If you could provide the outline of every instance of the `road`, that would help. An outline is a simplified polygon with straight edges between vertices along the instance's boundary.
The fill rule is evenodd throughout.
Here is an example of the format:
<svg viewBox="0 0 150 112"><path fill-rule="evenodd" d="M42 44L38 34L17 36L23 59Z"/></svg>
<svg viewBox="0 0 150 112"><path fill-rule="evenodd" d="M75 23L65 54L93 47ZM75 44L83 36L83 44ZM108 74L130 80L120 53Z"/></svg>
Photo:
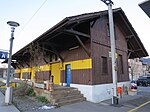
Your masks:
<svg viewBox="0 0 150 112"><path fill-rule="evenodd" d="M146 87L138 86L138 95L140 95L140 98L136 99L131 102L127 102L129 103L135 106L137 107L133 109L130 109L132 110L128 112L150 112L150 86Z"/></svg>

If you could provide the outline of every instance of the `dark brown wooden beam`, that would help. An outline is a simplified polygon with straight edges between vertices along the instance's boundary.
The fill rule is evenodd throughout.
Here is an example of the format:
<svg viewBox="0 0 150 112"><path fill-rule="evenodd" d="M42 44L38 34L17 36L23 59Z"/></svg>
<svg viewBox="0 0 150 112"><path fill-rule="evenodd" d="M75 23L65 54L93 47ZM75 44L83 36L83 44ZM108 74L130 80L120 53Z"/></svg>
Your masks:
<svg viewBox="0 0 150 112"><path fill-rule="evenodd" d="M132 43L131 45L129 41L128 44L129 45L131 49L130 48L131 52L135 53L138 57L140 57L138 53L134 52L136 51L132 49L136 49L132 46Z"/></svg>
<svg viewBox="0 0 150 112"><path fill-rule="evenodd" d="M63 63L64 59L62 57L57 51L54 46L50 45L50 46L54 52L61 60Z"/></svg>
<svg viewBox="0 0 150 112"><path fill-rule="evenodd" d="M24 63L29 67L30 67L30 63L29 65L25 60Z"/></svg>
<svg viewBox="0 0 150 112"><path fill-rule="evenodd" d="M11 63L11 64L16 70L16 66L15 63Z"/></svg>
<svg viewBox="0 0 150 112"><path fill-rule="evenodd" d="M132 52L129 52L128 56L128 60L130 56Z"/></svg>
<svg viewBox="0 0 150 112"><path fill-rule="evenodd" d="M75 36L80 44L83 48L89 57L90 57L90 52L86 47L79 37L80 36L76 35Z"/></svg>
<svg viewBox="0 0 150 112"><path fill-rule="evenodd" d="M142 49L135 49L137 50L133 50L136 51L142 51Z"/></svg>
<svg viewBox="0 0 150 112"><path fill-rule="evenodd" d="M44 62L47 64L50 62L48 61L43 57Z"/></svg>
<svg viewBox="0 0 150 112"><path fill-rule="evenodd" d="M77 20L74 24L69 27L70 28L74 28L81 23L78 21Z"/></svg>
<svg viewBox="0 0 150 112"><path fill-rule="evenodd" d="M15 64L17 68L21 69L20 68L17 64Z"/></svg>
<svg viewBox="0 0 150 112"><path fill-rule="evenodd" d="M45 40L48 41L54 38L55 37L60 35L61 34L63 33L61 31L59 32L55 35L51 36L48 36L50 37Z"/></svg>
<svg viewBox="0 0 150 112"><path fill-rule="evenodd" d="M130 39L130 38L134 37L134 35L130 35L125 37L126 39Z"/></svg>
<svg viewBox="0 0 150 112"><path fill-rule="evenodd" d="M50 46L55 46L59 47L59 45L58 44L45 41L46 42L41 42L41 43L44 49L46 44L46 46L52 45Z"/></svg>
<svg viewBox="0 0 150 112"><path fill-rule="evenodd" d="M90 26L92 29L95 24L97 20L96 18L94 21L92 21Z"/></svg>
<svg viewBox="0 0 150 112"><path fill-rule="evenodd" d="M20 66L24 68L24 67L22 63L23 62L18 62Z"/></svg>
<svg viewBox="0 0 150 112"><path fill-rule="evenodd" d="M65 32L73 35L77 35L82 36L88 38L92 37L88 34L83 33L78 31L72 30L74 29L68 29L70 30L67 29L63 31Z"/></svg>
<svg viewBox="0 0 150 112"><path fill-rule="evenodd" d="M129 52L134 52L132 49L128 49Z"/></svg>

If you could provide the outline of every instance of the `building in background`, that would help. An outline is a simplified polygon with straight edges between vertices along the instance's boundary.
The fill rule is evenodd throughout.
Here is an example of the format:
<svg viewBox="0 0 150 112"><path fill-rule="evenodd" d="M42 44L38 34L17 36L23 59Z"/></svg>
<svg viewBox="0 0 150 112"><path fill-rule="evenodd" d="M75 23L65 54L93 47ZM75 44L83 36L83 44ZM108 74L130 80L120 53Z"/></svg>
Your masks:
<svg viewBox="0 0 150 112"><path fill-rule="evenodd" d="M142 76L144 74L145 70L145 68L142 63L140 59L138 58L134 58L136 59L130 59L128 60L129 70L129 76L130 80L136 80L140 77L138 76Z"/></svg>
<svg viewBox="0 0 150 112"><path fill-rule="evenodd" d="M141 60L143 67L143 75L145 75L150 74L150 58L142 58L139 60Z"/></svg>
<svg viewBox="0 0 150 112"><path fill-rule="evenodd" d="M6 78L7 74L7 70L8 64L2 62L5 60L1 60L0 63L0 77L2 78ZM13 78L15 73L15 69L11 66L11 72L10 77Z"/></svg>
<svg viewBox="0 0 150 112"><path fill-rule="evenodd" d="M150 0L147 0L143 2L139 4L139 5L144 12L146 13L149 18L150 18Z"/></svg>
<svg viewBox="0 0 150 112"><path fill-rule="evenodd" d="M0 77L6 77L7 73L7 66L9 65L1 63L2 61L0 63Z"/></svg>

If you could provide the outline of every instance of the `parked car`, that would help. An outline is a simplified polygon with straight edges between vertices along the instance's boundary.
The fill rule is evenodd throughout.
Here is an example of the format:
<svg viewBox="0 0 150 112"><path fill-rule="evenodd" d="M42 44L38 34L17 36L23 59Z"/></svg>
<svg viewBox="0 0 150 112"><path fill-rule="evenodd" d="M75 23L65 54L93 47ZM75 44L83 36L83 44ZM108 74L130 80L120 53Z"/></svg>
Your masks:
<svg viewBox="0 0 150 112"><path fill-rule="evenodd" d="M135 80L132 80L131 83L131 89L137 89L137 84Z"/></svg>
<svg viewBox="0 0 150 112"><path fill-rule="evenodd" d="M150 85L150 76L142 76L138 78L137 82L137 86L142 85L142 86L146 86Z"/></svg>

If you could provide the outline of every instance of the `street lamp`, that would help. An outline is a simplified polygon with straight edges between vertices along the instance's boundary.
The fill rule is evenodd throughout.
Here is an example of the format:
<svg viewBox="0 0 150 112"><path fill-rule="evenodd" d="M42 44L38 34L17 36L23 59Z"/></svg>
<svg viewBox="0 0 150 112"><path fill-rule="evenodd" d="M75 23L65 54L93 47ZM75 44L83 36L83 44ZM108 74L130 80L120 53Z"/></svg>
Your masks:
<svg viewBox="0 0 150 112"><path fill-rule="evenodd" d="M6 104L10 104L12 101L12 89L13 88L9 87L10 75L11 67L12 53L13 42L14 36L15 27L18 27L19 25L19 23L12 21L8 21L7 24L11 26L11 32L10 45L9 54L8 65L7 72L6 87L5 98L5 102Z"/></svg>
<svg viewBox="0 0 150 112"><path fill-rule="evenodd" d="M117 71L116 56L115 42L114 27L113 17L112 6L113 2L110 0L100 0L103 2L108 6L108 10L109 24L110 37L111 45L111 52L112 66L112 70L113 84L113 91L112 104L118 104L118 98L117 83Z"/></svg>

